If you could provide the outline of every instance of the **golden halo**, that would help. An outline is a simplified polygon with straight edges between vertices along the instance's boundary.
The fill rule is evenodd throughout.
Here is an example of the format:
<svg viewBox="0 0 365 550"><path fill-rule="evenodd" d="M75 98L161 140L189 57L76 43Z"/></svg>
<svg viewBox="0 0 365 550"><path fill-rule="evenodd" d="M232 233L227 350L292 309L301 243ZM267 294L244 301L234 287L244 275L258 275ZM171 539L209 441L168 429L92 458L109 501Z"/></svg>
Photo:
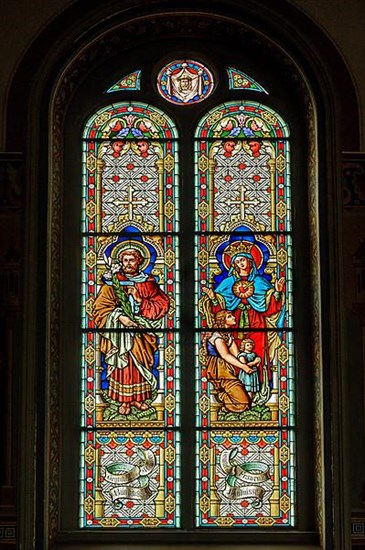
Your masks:
<svg viewBox="0 0 365 550"><path fill-rule="evenodd" d="M123 251L131 249L138 250L142 257L142 261L140 265L140 270L144 270L149 265L151 260L151 256L150 252L148 248L145 244L138 241L132 240L126 240L116 245L115 245L110 255L112 257L113 261L118 260L120 255Z"/></svg>

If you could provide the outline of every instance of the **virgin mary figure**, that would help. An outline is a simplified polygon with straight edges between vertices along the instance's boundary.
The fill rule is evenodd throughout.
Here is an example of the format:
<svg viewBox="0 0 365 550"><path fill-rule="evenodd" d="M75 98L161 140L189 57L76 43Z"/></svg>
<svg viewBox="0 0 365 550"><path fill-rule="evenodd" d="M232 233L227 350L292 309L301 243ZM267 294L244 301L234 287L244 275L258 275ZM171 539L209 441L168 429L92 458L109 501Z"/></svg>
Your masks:
<svg viewBox="0 0 365 550"><path fill-rule="evenodd" d="M259 273L251 252L238 252L232 258L230 268L227 275L217 286L214 290L206 287L202 289L211 301L211 311L214 316L221 308L232 312L236 320L236 325L239 329L236 336L238 346L244 334L244 338L251 338L255 344L255 352L261 359L259 370L259 380L263 382L263 371L264 365L270 367L277 347L281 343L277 331L264 331L256 329L282 328L284 299L285 278L279 278L273 286L264 276ZM271 380L271 371L268 367L269 382Z"/></svg>

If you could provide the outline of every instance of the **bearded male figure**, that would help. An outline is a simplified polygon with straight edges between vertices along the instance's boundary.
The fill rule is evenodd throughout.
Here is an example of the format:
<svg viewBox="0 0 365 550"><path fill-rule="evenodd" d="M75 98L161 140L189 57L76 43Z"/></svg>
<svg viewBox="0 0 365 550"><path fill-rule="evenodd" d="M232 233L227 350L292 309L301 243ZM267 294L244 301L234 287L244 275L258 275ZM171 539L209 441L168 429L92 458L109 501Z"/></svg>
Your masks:
<svg viewBox="0 0 365 550"><path fill-rule="evenodd" d="M155 359L155 354L158 348L156 334L148 331L139 332L132 329L158 329L169 308L169 299L159 286L154 277L141 271L140 267L144 260L139 250L131 247L121 252L118 258L119 266L118 272L104 274L103 284L95 301L93 313L96 326L102 330L100 348L106 370L102 387L106 387L110 398L120 404L119 411L123 416L129 414L132 405L141 410L149 408L146 401L151 398L152 392L158 385L152 371ZM131 330L114 331L119 328Z"/></svg>

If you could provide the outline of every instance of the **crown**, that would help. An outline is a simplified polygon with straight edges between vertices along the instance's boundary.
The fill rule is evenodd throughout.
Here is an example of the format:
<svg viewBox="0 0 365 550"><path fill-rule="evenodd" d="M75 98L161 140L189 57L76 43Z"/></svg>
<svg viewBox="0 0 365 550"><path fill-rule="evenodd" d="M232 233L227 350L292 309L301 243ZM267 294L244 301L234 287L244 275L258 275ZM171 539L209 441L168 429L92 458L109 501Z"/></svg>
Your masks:
<svg viewBox="0 0 365 550"><path fill-rule="evenodd" d="M248 242L239 241L230 245L226 248L224 252L229 256L232 258L235 255L239 253L250 253L251 250L253 246L253 244Z"/></svg>

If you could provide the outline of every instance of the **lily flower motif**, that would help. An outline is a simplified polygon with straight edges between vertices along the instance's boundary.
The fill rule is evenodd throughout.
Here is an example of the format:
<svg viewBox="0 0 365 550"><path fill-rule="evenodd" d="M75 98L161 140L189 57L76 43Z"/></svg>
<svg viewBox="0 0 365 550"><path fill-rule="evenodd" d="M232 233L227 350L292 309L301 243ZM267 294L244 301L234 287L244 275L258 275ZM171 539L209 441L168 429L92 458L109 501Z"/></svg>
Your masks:
<svg viewBox="0 0 365 550"><path fill-rule="evenodd" d="M133 126L135 119L136 121L136 116L131 114L130 114L126 117L126 121L129 128L130 128Z"/></svg>

